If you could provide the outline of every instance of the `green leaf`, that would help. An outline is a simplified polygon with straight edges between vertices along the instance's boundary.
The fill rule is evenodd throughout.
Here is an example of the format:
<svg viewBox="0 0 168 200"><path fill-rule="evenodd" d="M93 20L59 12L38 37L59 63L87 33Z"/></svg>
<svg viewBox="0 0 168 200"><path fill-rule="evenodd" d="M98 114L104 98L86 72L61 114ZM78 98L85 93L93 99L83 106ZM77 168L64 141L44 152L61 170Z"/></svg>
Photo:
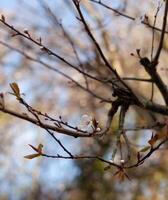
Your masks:
<svg viewBox="0 0 168 200"><path fill-rule="evenodd" d="M150 146L146 146L139 151L140 152L144 152L148 151L151 147Z"/></svg>

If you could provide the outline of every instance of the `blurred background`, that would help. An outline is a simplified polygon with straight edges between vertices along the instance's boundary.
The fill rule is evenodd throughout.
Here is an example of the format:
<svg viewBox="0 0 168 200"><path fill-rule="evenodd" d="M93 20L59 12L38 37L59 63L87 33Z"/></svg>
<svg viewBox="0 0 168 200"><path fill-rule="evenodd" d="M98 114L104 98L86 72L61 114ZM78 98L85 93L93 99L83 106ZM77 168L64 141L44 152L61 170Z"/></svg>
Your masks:
<svg viewBox="0 0 168 200"><path fill-rule="evenodd" d="M115 169L104 170L105 164L95 160L61 160L46 158L27 160L23 156L33 153L28 144L36 146L41 142L44 146L44 151L50 154L64 154L45 131L25 121L20 120L0 112L0 200L34 200L80 200L118 200L122 199L129 200L166 200L168 195L168 170L167 150L166 146L154 154L143 166L127 171L132 181L126 180L121 182L114 177ZM57 59L48 55L30 42L20 37L11 37L12 32L0 23L0 91L5 93L6 106L20 112L25 111L10 93L9 83L17 82L27 102L34 107L51 116L57 118L61 115L64 120L69 122L75 126L79 124L82 115L87 114L95 117L103 128L108 110L111 105L100 102L100 99L94 98L88 93L82 90L64 76L38 63L32 61L19 53L18 49L33 57L42 61L68 75L83 85L87 84L86 78ZM40 0L0 0L0 14L4 15L7 22L22 31L27 30L35 39L40 37L45 45L75 65L81 65L89 74L110 77L94 47L84 30L82 24L77 18L77 13L70 0L58 0L54 1ZM110 6L135 18L134 21L119 16L95 3L91 3L87 0L82 0L82 11L110 63L114 66L122 77L135 77L148 78L147 74L142 70L137 58L130 55L140 49L143 56L150 56L151 50L152 30L140 23L145 14L149 17L149 22L153 23L159 1L131 0L104 0L103 2ZM112 152L114 135L113 132L106 137L99 139L91 138L83 139L77 139L59 134L57 136L73 154L97 154L109 159ZM125 126L129 128L146 125L152 122L153 118L162 119L162 117L154 114L150 115L135 108L131 108L127 115ZM142 130L138 131L130 131L128 135L132 145L132 151L145 147L151 136L151 130ZM166 39L165 41L158 70L167 85L168 83L167 56L168 44ZM111 98L111 90L105 85L89 80L90 89L104 98ZM150 98L151 84L127 81L131 87L144 97ZM163 103L161 96L155 87L154 102ZM161 27L163 8L161 6L156 25ZM113 131L118 127L118 115L113 122ZM155 47L158 43L160 34L156 31L155 38ZM80 63L72 49L73 44L80 58ZM11 45L9 49L5 44Z"/></svg>

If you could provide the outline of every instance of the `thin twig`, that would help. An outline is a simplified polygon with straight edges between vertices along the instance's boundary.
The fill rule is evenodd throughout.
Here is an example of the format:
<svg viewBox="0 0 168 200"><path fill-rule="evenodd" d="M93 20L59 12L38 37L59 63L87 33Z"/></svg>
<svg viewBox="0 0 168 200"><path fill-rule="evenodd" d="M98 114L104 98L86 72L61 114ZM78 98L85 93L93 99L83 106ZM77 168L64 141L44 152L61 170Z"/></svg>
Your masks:
<svg viewBox="0 0 168 200"><path fill-rule="evenodd" d="M102 2L100 1L102 0L89 0L92 2L98 4L103 7L115 13L120 16L124 17L132 21L135 21L136 19L136 18L121 12L116 9L113 8L109 6ZM150 28L155 29L157 31L163 32L161 31L163 30L157 27L154 27L147 22L143 21L140 22ZM165 33L168 34L168 31L165 30Z"/></svg>
<svg viewBox="0 0 168 200"><path fill-rule="evenodd" d="M152 31L152 39L151 52L151 61L153 59L153 55L154 45L155 31L154 27L155 27L157 19L158 14L162 5L159 1L158 5L159 4L156 11L154 18L153 26Z"/></svg>
<svg viewBox="0 0 168 200"><path fill-rule="evenodd" d="M83 159L96 159L103 162L118 168L121 168L121 166L115 163L108 160L103 159L102 157L96 156L91 156L87 155L89 156L85 155L87 156L82 155L70 157L71 156L62 156L58 154L56 155L52 155L44 154L45 153L41 154L41 156L48 157L48 158L61 159L72 159L76 160Z"/></svg>
<svg viewBox="0 0 168 200"><path fill-rule="evenodd" d="M144 156L137 161L137 163L129 166L125 166L125 169L129 169L137 167L143 164L147 158L148 158L157 150L164 144L168 141L167 137L166 139L162 141L155 147L150 149L150 151Z"/></svg>
<svg viewBox="0 0 168 200"><path fill-rule="evenodd" d="M162 30L159 44L156 54L153 60L151 61L156 64L154 65L156 66L157 65L159 58L163 45L164 37L167 23L167 19L168 9L168 0L166 0L165 5L165 9L163 19Z"/></svg>
<svg viewBox="0 0 168 200"><path fill-rule="evenodd" d="M131 77L124 77L121 79L129 81L137 81L148 82L152 82L152 80L150 79L141 78Z"/></svg>
<svg viewBox="0 0 168 200"><path fill-rule="evenodd" d="M68 61L67 60L56 53L54 52L50 49L44 45L43 46L42 41L37 40L31 37L31 36L29 32L25 33L20 31L17 29L12 25L11 25L5 21L1 19L0 20L1 24L2 23L10 29L16 33L12 36L14 37L15 36L20 36L30 41L40 47L41 51L43 51L45 52L49 55L51 55L57 58L57 59L61 61L68 66L77 71L81 74L83 74L90 78L94 80L96 80L100 82L104 82L98 78L91 75L82 71L76 66Z"/></svg>
<svg viewBox="0 0 168 200"><path fill-rule="evenodd" d="M8 48L17 52L24 56L26 58L34 62L38 63L47 68L54 71L63 76L74 83L77 86L81 89L85 91L86 92L87 92L94 97L98 99L102 102L111 103L112 101L108 99L106 99L102 97L99 95L98 95L88 88L86 88L78 82L73 79L73 78L56 68L51 66L51 65L48 64L43 61L42 61L39 59L34 58L26 53L2 41L0 41L0 45L1 43L2 45L7 47Z"/></svg>

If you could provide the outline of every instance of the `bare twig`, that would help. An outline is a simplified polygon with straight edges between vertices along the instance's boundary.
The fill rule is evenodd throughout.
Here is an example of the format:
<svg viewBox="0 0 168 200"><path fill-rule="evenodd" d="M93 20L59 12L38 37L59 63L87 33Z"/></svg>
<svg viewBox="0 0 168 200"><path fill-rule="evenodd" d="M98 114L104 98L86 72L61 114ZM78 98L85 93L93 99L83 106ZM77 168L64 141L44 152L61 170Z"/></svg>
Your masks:
<svg viewBox="0 0 168 200"><path fill-rule="evenodd" d="M0 18L0 22L6 26L11 30L15 32L15 35L14 33L13 37L16 36L20 36L30 41L40 47L41 51L43 51L47 53L49 55L51 55L55 57L71 68L77 71L81 74L83 74L90 78L94 80L96 80L100 82L104 82L98 78L91 75L82 71L76 66L68 61L67 60L56 53L54 52L50 49L44 45L43 45L41 40L37 40L31 37L30 33L26 31L26 33L24 32L22 32L17 29L12 25L11 25L5 21L1 19Z"/></svg>
<svg viewBox="0 0 168 200"><path fill-rule="evenodd" d="M152 80L150 79L139 78L133 77L124 77L121 79L129 81L137 81L148 82L152 82Z"/></svg>
<svg viewBox="0 0 168 200"><path fill-rule="evenodd" d="M150 60L146 57L142 58L140 58L140 62L142 66L143 65L146 71L150 76L152 80L156 85L160 91L164 100L167 106L168 104L168 89L167 87L158 73L156 67L155 68L156 64L155 63L148 61Z"/></svg>
<svg viewBox="0 0 168 200"><path fill-rule="evenodd" d="M82 71L85 72L85 69L80 59L75 45L73 40L70 35L65 29L61 22L58 21L60 20L58 20L56 15L46 3L47 2L42 1L40 2L39 2L42 6L46 12L49 17L56 27L59 26L68 42L70 45L75 56L78 63L81 68ZM88 77L84 74L83 73L84 80L85 78L86 88L89 89L89 84L87 78Z"/></svg>
<svg viewBox="0 0 168 200"><path fill-rule="evenodd" d="M152 39L151 52L151 61L153 59L153 55L154 45L155 33L155 29L154 28L156 24L158 14L162 5L159 1L158 5L159 4L156 11L154 18L153 26L152 31Z"/></svg>
<svg viewBox="0 0 168 200"><path fill-rule="evenodd" d="M154 64L156 66L158 62L159 58L163 45L164 38L166 27L167 21L168 7L168 0L166 0L165 5L165 9L163 19L163 21L161 35L159 45L155 56L153 60L152 61Z"/></svg>
<svg viewBox="0 0 168 200"><path fill-rule="evenodd" d="M19 53L31 61L38 63L47 68L61 75L69 80L81 89L85 91L86 92L87 92L94 97L99 99L101 102L105 102L109 103L113 102L109 99L106 99L102 97L99 95L98 95L88 88L86 88L78 82L73 79L73 78L56 68L44 62L39 59L34 58L26 53L2 41L0 41L0 45L1 44L6 47Z"/></svg>
<svg viewBox="0 0 168 200"><path fill-rule="evenodd" d="M145 155L136 162L138 163L129 166L125 166L125 169L129 169L137 167L143 164L147 158L148 158L157 150L164 144L168 141L167 137L166 139L161 141L156 147L151 147L150 151Z"/></svg>
<svg viewBox="0 0 168 200"><path fill-rule="evenodd" d="M83 159L96 159L100 161L113 166L119 168L121 168L121 166L115 163L108 160L103 159L102 157L96 156L91 156L87 155L89 156L82 155L70 157L71 156L62 156L58 154L56 155L52 155L44 154L45 153L41 154L42 156L50 158L59 159L72 159L76 160Z"/></svg>
<svg viewBox="0 0 168 200"><path fill-rule="evenodd" d="M100 0L89 0L92 2L98 4L103 7L115 13L120 16L124 17L132 21L135 21L136 19L136 18L121 12L116 9L113 8L107 5ZM152 29L154 29L154 30L162 32L162 29L158 28L159 27L154 27L147 22L143 21L141 21L141 23ZM168 31L165 30L165 33L168 34Z"/></svg>

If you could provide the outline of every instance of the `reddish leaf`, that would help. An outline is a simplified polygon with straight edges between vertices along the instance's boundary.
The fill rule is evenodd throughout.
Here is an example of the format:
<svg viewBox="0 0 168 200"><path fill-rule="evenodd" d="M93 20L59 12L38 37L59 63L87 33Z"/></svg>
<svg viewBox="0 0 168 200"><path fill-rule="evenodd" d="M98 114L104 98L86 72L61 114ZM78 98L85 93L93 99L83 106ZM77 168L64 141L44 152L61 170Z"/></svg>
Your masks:
<svg viewBox="0 0 168 200"><path fill-rule="evenodd" d="M157 133L153 136L152 137L148 142L152 147L159 139L165 138L166 134L165 136L165 131L159 131L161 132Z"/></svg>
<svg viewBox="0 0 168 200"><path fill-rule="evenodd" d="M156 143L158 139L158 137L154 137L147 142L152 146L154 146L155 142Z"/></svg>
<svg viewBox="0 0 168 200"><path fill-rule="evenodd" d="M97 120L94 118L92 120L93 125L95 129L97 128L98 124Z"/></svg>

